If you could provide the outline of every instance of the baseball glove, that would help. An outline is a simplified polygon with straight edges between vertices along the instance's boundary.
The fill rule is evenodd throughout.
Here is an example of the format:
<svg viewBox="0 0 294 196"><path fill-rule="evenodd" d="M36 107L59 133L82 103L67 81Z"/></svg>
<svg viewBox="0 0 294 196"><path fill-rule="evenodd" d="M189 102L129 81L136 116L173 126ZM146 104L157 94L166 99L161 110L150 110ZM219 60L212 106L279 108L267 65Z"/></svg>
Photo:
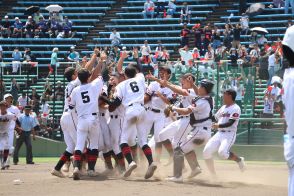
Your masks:
<svg viewBox="0 0 294 196"><path fill-rule="evenodd" d="M164 113L166 117L169 117L171 112L172 112L172 105L167 106L164 110Z"/></svg>

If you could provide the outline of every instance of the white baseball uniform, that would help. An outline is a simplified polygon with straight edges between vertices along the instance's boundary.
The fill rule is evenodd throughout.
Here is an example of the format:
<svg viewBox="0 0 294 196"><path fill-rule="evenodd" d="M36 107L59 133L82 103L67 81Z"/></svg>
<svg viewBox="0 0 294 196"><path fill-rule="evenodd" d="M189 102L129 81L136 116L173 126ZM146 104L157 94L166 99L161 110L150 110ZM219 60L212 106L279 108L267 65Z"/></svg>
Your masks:
<svg viewBox="0 0 294 196"><path fill-rule="evenodd" d="M230 119L236 120L235 121L232 126L224 128L219 128L217 133L209 140L204 149L203 154L204 159L211 159L213 154L217 151L221 159L228 159L229 157L230 150L235 141L236 137L237 128L239 121L239 120L241 113L240 107L236 104L232 104L234 105L227 106L225 105L221 107L215 115L215 117L219 124L227 123Z"/></svg>
<svg viewBox="0 0 294 196"><path fill-rule="evenodd" d="M15 121L17 116L9 112L8 112L4 115L3 116L0 112L0 151L2 151L10 148L9 143L9 137L8 135L9 131L10 126L11 128L12 121Z"/></svg>
<svg viewBox="0 0 294 196"><path fill-rule="evenodd" d="M146 115L146 112L144 106L144 99L145 79L143 73L137 73L136 77L128 79L120 83L116 87L116 91L113 95L121 100L122 104L125 108L125 113L120 144L126 143L133 147L136 143L135 139L137 133L138 137L138 142L141 148L142 147L147 144L147 134L144 127L143 121Z"/></svg>
<svg viewBox="0 0 294 196"><path fill-rule="evenodd" d="M288 194L290 196L294 196L294 126L294 102L293 104L294 90L293 86L294 80L294 68L289 68L285 70L284 77L283 85L284 89L284 94L282 95L284 106L285 104L285 118L287 125L287 134L289 135L285 135L284 148L284 155L289 167Z"/></svg>
<svg viewBox="0 0 294 196"><path fill-rule="evenodd" d="M8 141L9 150L9 154L12 154L14 150L13 141L14 143L14 135L15 125L16 125L15 121L11 121L8 132L8 136L9 140ZM19 110L16 106L12 105L8 108L7 107L7 112L9 112L13 114L17 117L20 115L20 111Z"/></svg>
<svg viewBox="0 0 294 196"><path fill-rule="evenodd" d="M151 82L147 89L147 93L151 98L149 107L147 111L146 118L144 118L145 129L148 134L149 134L153 124L154 124L154 139L156 143L160 142L159 135L160 131L165 127L165 122L166 118L164 114L164 109L165 109L167 105L159 96L155 95L156 92L160 92L163 96L171 100L173 91L166 87L161 87L159 83L155 81Z"/></svg>
<svg viewBox="0 0 294 196"><path fill-rule="evenodd" d="M109 115L108 114L108 110L104 108L100 107L99 110L99 121L100 125L101 133L99 137L99 150L102 151L104 153L108 152L113 149L112 148L111 141L110 130L107 122L108 120ZM107 97L107 86L104 86L102 90L102 95L106 95Z"/></svg>
<svg viewBox="0 0 294 196"><path fill-rule="evenodd" d="M177 146L180 142L180 140L186 138L189 132L187 129L189 125L190 119L189 115L186 116L180 115L178 120L173 122L163 129L159 134L160 141L164 141L168 139L170 139L172 142L173 147L176 148ZM187 90L189 94L188 96L182 96L180 97L181 101L180 100L181 103L179 107L185 108L191 105L192 103L193 98L197 97L193 89L189 89Z"/></svg>
<svg viewBox="0 0 294 196"><path fill-rule="evenodd" d="M76 143L77 137L77 114L76 110L70 110L69 108L69 104L70 96L74 88L75 88L80 85L80 82L78 78L77 79L72 81L66 86L65 90L64 107L64 111L61 117L60 122L61 128L63 132L64 136L64 140L67 146L66 151L72 154L73 154Z"/></svg>
<svg viewBox="0 0 294 196"><path fill-rule="evenodd" d="M76 145L75 150L84 151L85 143L88 137L89 141L88 146L90 150L94 149L98 149L98 143L100 131L99 118L98 119L99 111L98 100L103 88L103 82L102 77L98 77L92 82L87 84L83 84L77 87L72 91L69 102L69 108L75 108L77 112L78 117L77 132L77 141Z"/></svg>

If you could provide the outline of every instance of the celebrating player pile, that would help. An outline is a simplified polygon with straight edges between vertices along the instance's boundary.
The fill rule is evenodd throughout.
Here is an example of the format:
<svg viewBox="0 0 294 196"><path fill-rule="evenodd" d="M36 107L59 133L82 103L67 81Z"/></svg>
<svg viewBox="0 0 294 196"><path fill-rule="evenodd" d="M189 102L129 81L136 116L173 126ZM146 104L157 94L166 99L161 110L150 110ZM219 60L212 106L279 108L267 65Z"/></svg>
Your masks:
<svg viewBox="0 0 294 196"><path fill-rule="evenodd" d="M174 161L173 177L168 178L169 181L179 182L183 181L182 173L185 157L191 169L190 179L202 172L194 150L200 146L204 146L203 156L212 175L216 175L212 158L213 153L217 151L221 158L236 161L242 172L245 168L244 158L237 156L229 150L235 141L237 128L240 115L240 108L235 104L236 92L228 89L224 94L224 106L213 116L213 99L210 95L214 84L208 80L202 80L199 86L195 85L195 77L191 74L186 74L181 77L181 86L174 85L169 82L171 71L168 67L160 67L159 72L159 79L151 74L146 75L146 79L153 80L147 87L140 63L131 63L123 71L122 64L129 54L123 51L115 69L116 73L107 62L107 55L96 48L91 59L85 66L79 70L71 68L66 69L64 74L69 83L66 88L64 112L61 119L61 125L67 147L51 174L60 177L65 177L63 172L67 172L71 156L73 156L73 180L79 180L83 175L96 176L95 167L99 151L103 154L106 169L104 175L116 175L125 178L129 177L138 166L143 164L143 160L139 161L137 150L142 151L148 162L148 166L144 179L150 179L154 174L160 161L162 146L166 148L170 156L169 162ZM154 126L155 159L153 161L153 154L151 148L148 144L148 137L153 124ZM88 165L87 173L84 170L86 161ZM217 133L211 138L213 128ZM125 167L124 159L126 160L129 166ZM112 157L116 164L113 168ZM98 58L98 65L93 66Z"/></svg>

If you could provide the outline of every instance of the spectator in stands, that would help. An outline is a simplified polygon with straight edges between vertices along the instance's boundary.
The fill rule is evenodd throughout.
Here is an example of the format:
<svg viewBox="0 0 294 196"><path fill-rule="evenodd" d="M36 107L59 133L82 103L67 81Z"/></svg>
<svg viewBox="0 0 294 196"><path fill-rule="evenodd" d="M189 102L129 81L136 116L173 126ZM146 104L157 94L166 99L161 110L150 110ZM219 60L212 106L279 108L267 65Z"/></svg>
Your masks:
<svg viewBox="0 0 294 196"><path fill-rule="evenodd" d="M50 38L55 37L59 34L60 26L58 22L55 18L52 18L49 22L50 26L49 24L49 36L52 37Z"/></svg>
<svg viewBox="0 0 294 196"><path fill-rule="evenodd" d="M221 35L221 31L215 26L212 36L212 46L214 50L215 48L215 50L222 44Z"/></svg>
<svg viewBox="0 0 294 196"><path fill-rule="evenodd" d="M40 106L40 94L39 96L36 90L36 88L32 88L32 94L29 96L31 100L31 103L32 109L36 114L38 116L40 112L39 110Z"/></svg>
<svg viewBox="0 0 294 196"><path fill-rule="evenodd" d="M0 99L3 100L4 95L6 92L6 85L4 81L5 80L0 79Z"/></svg>
<svg viewBox="0 0 294 196"><path fill-rule="evenodd" d="M243 106L242 102L243 103L244 88L242 84L241 84L239 80L236 80L236 85L234 85L232 86L235 91L236 91L237 95L235 101L236 99L236 104L238 104L242 112Z"/></svg>
<svg viewBox="0 0 294 196"><path fill-rule="evenodd" d="M42 14L41 15L40 11L37 11L37 12L33 14L33 19L37 25L39 23L41 18L44 18Z"/></svg>
<svg viewBox="0 0 294 196"><path fill-rule="evenodd" d="M177 5L176 7L175 0L169 0L167 13L167 17L172 18L176 11Z"/></svg>
<svg viewBox="0 0 294 196"><path fill-rule="evenodd" d="M254 66L254 63L257 62L258 59L260 55L260 50L258 46L258 44L254 44L254 48L250 51L249 56L250 54L250 62L251 66Z"/></svg>
<svg viewBox="0 0 294 196"><path fill-rule="evenodd" d="M72 37L72 21L69 20L67 16L65 16L64 19L63 23L62 21L62 26L64 37L65 38L66 38Z"/></svg>
<svg viewBox="0 0 294 196"><path fill-rule="evenodd" d="M34 54L32 53L30 48L25 48L24 55L24 63L27 63L25 64L26 66L26 71L30 72L28 73L31 74L37 74L35 73L34 73L34 69L37 69L35 68L36 66L36 62L37 60Z"/></svg>
<svg viewBox="0 0 294 196"><path fill-rule="evenodd" d="M273 118L274 116L274 101L273 96L271 96L269 92L266 92L263 98L264 102L264 107L263 111L262 118ZM272 124L271 122L262 122L261 124L261 128L270 128Z"/></svg>
<svg viewBox="0 0 294 196"><path fill-rule="evenodd" d="M28 19L25 24L24 29L26 38L31 38L33 37L35 33L34 30L35 32L36 23L33 19L32 16L28 16Z"/></svg>
<svg viewBox="0 0 294 196"><path fill-rule="evenodd" d="M51 59L50 65L51 69L48 75L48 77L50 76L51 72L55 71L55 70L58 65L58 57L57 57L59 50L58 48L55 48L52 50Z"/></svg>
<svg viewBox="0 0 294 196"><path fill-rule="evenodd" d="M7 15L4 17L4 21L0 24L2 24L1 31L1 36L5 37L6 38L10 38L11 36L11 24L9 20L9 17Z"/></svg>
<svg viewBox="0 0 294 196"><path fill-rule="evenodd" d="M20 87L15 78L12 78L11 80L11 84L10 89L9 91L13 98L14 102L15 105L18 99L18 94L20 90Z"/></svg>
<svg viewBox="0 0 294 196"><path fill-rule="evenodd" d="M52 12L50 12L49 16L49 20L53 20L53 19L59 23L60 25L63 21L63 15L61 13L54 11Z"/></svg>
<svg viewBox="0 0 294 196"><path fill-rule="evenodd" d="M261 35L260 38L257 39L257 43L260 47L260 45L265 45L263 44L267 43L267 38L265 38L265 35Z"/></svg>
<svg viewBox="0 0 294 196"><path fill-rule="evenodd" d="M22 38L23 36L23 25L19 18L17 17L15 17L15 21L13 27L14 27L13 32L13 36L19 38L19 37Z"/></svg>
<svg viewBox="0 0 294 196"><path fill-rule="evenodd" d="M211 46L210 44L208 47L208 49L204 57L204 59L210 61L214 60L214 50Z"/></svg>
<svg viewBox="0 0 294 196"><path fill-rule="evenodd" d="M24 110L24 114L23 114L19 117L18 118L19 123L20 121L20 126L22 130L19 136L16 140L16 144L14 154L13 161L15 165L17 165L19 161L18 154L23 142L25 142L26 148L26 163L29 164L34 164L33 159L32 150L31 137L31 133L33 136L33 140L35 140L35 132L34 128L37 126L35 116L34 118L31 114L30 116L31 108L31 106L26 106Z"/></svg>
<svg viewBox="0 0 294 196"><path fill-rule="evenodd" d="M25 92L23 92L21 96L17 99L18 101L19 106L23 109L25 106L29 105L30 101L31 101L29 97L27 96Z"/></svg>
<svg viewBox="0 0 294 196"><path fill-rule="evenodd" d="M51 108L50 110L50 105L49 105L47 100L46 99L42 99L41 102L42 106L41 104L41 124L45 126L47 126L48 121L50 112Z"/></svg>
<svg viewBox="0 0 294 196"><path fill-rule="evenodd" d="M42 99L49 100L51 99L52 92L52 88L49 78L46 78L46 81L44 85L44 92L42 96Z"/></svg>
<svg viewBox="0 0 294 196"><path fill-rule="evenodd" d="M193 51L192 55L193 57L194 62L195 61L200 60L200 56L201 58L200 53L198 48L194 48Z"/></svg>
<svg viewBox="0 0 294 196"><path fill-rule="evenodd" d="M144 43L143 47L142 45L140 51L142 55L142 59L141 62L145 63L143 64L148 64L148 66L151 62L151 56L150 58L151 50L151 49L149 45L148 46L148 41L146 40L145 39Z"/></svg>
<svg viewBox="0 0 294 196"><path fill-rule="evenodd" d="M247 78L244 74L245 73L242 73L242 77L244 86L244 92L245 90L244 97L244 110L246 115L247 113L247 107L248 105L252 106L253 105L254 97L254 76L253 76L250 74L249 73Z"/></svg>
<svg viewBox="0 0 294 196"><path fill-rule="evenodd" d="M212 40L212 26L209 22L204 28L203 30L204 36L204 48L205 52L207 51L209 43L210 44Z"/></svg>
<svg viewBox="0 0 294 196"><path fill-rule="evenodd" d="M18 70L18 69L21 65L21 62L22 54L19 50L17 46L12 53L12 59L13 57L12 64L12 74L17 74Z"/></svg>
<svg viewBox="0 0 294 196"><path fill-rule="evenodd" d="M160 17L160 12L163 12L163 18L167 17L166 16L166 11L165 7L167 4L166 2L169 0L157 0L156 7L157 5L156 9L157 13L156 17L160 18L158 17Z"/></svg>
<svg viewBox="0 0 294 196"><path fill-rule="evenodd" d="M200 23L196 23L192 28L192 30L194 33L195 47L199 49L201 48L201 35L203 34L203 30L201 29L201 25Z"/></svg>
<svg viewBox="0 0 294 196"><path fill-rule="evenodd" d="M181 58L182 64L188 66L193 64L193 57L192 52L190 52L188 47L187 45L185 46L184 47L179 49L179 51Z"/></svg>
<svg viewBox="0 0 294 196"><path fill-rule="evenodd" d="M241 35L241 29L242 31L240 24L236 24L236 26L231 28L233 29L233 38L232 47L235 48L239 48Z"/></svg>
<svg viewBox="0 0 294 196"><path fill-rule="evenodd" d="M43 17L40 17L39 20L38 24L37 22L35 33L36 31L35 36L37 38L42 38L46 37L46 33L48 30L47 22L45 21Z"/></svg>
<svg viewBox="0 0 294 196"><path fill-rule="evenodd" d="M145 19L149 16L153 19L154 15L154 11L155 7L154 3L150 0L146 0L146 3L145 1L144 6L143 15Z"/></svg>
<svg viewBox="0 0 294 196"><path fill-rule="evenodd" d="M293 15L294 13L294 1L292 0L285 0L285 14L288 14L289 6L291 6L292 12Z"/></svg>
<svg viewBox="0 0 294 196"><path fill-rule="evenodd" d="M68 61L71 62L77 62L78 64L79 60L79 54L76 50L75 52L75 48L73 45L70 49L70 52L67 58Z"/></svg>
<svg viewBox="0 0 294 196"><path fill-rule="evenodd" d="M110 34L110 38L109 38L111 42L111 45L114 46L120 46L121 42L121 39L119 31L118 33L117 31L114 27L112 30L112 33Z"/></svg>
<svg viewBox="0 0 294 196"><path fill-rule="evenodd" d="M187 21L189 25L190 24L191 16L191 10L186 1L185 3L184 1L183 6L184 7L182 7L180 15L181 24L182 26L184 22L186 23Z"/></svg>
<svg viewBox="0 0 294 196"><path fill-rule="evenodd" d="M247 35L249 30L249 19L248 14L247 16L244 12L241 17L240 21L242 32L243 35Z"/></svg>
<svg viewBox="0 0 294 196"><path fill-rule="evenodd" d="M4 61L3 60L3 49L1 45L0 46L0 62Z"/></svg>
<svg viewBox="0 0 294 196"><path fill-rule="evenodd" d="M181 39L181 47L188 46L189 44L189 37L190 31L187 27L187 24L185 23L182 30L181 31L180 35Z"/></svg>
<svg viewBox="0 0 294 196"><path fill-rule="evenodd" d="M226 48L230 49L232 46L232 42L231 44L232 40L232 35L231 37L232 31L229 24L225 24L225 28L223 32L223 37L224 35L223 40L223 44Z"/></svg>
<svg viewBox="0 0 294 196"><path fill-rule="evenodd" d="M278 60L276 54L277 56L277 52L271 51L271 52L268 59L268 68L269 78L267 84L267 86L270 86L272 78L274 75L276 71L276 66L277 68L276 64L278 64Z"/></svg>
<svg viewBox="0 0 294 196"><path fill-rule="evenodd" d="M233 73L233 74L237 73L238 69L238 65L237 61L239 57L238 52L237 54L236 48L231 48L229 58L230 61L231 59L231 63L229 65L229 71L230 69Z"/></svg>
<svg viewBox="0 0 294 196"><path fill-rule="evenodd" d="M61 85L61 81L57 81L57 87L55 89L55 99L58 101L62 100L64 97L64 89Z"/></svg>

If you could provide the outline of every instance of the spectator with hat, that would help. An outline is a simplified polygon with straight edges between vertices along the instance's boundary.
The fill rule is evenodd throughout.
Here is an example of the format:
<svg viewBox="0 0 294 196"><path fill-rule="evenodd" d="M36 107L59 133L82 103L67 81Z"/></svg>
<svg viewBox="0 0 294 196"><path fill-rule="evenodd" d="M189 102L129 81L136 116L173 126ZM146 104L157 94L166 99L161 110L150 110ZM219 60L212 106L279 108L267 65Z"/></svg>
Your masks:
<svg viewBox="0 0 294 196"><path fill-rule="evenodd" d="M17 17L15 17L15 21L13 25L14 29L13 27L13 36L18 38L22 38L23 36L23 25L19 18Z"/></svg>
<svg viewBox="0 0 294 196"><path fill-rule="evenodd" d="M7 15L4 17L4 21L1 21L1 30L0 28L1 32L1 36L6 38L10 38L11 36L11 24L9 20L9 17Z"/></svg>
<svg viewBox="0 0 294 196"><path fill-rule="evenodd" d="M32 38L34 35L35 31L36 23L33 19L32 16L28 16L28 19L25 24L24 29L26 38Z"/></svg>
<svg viewBox="0 0 294 196"><path fill-rule="evenodd" d="M17 165L19 161L19 151L23 143L25 143L26 147L26 163L29 164L34 164L33 159L32 148L31 135L31 133L34 141L35 139L35 128L37 125L36 120L34 116L30 115L31 110L31 106L27 105L24 109L24 113L22 114L18 117L19 125L21 128L16 139L16 143L15 148L13 160L14 164Z"/></svg>

